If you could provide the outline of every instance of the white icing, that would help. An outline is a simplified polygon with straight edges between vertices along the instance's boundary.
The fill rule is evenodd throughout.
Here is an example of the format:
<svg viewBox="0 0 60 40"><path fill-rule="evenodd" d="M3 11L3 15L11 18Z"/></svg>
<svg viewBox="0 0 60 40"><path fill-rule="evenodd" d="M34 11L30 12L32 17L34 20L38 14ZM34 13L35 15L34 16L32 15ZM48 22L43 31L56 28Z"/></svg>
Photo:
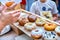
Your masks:
<svg viewBox="0 0 60 40"><path fill-rule="evenodd" d="M57 36L55 32L53 32L53 34L50 32L46 32L48 33L44 33L43 37L44 35L44 40L56 40L58 36ZM54 36L54 34L55 34L55 35ZM47 39L47 37L48 37L48 38ZM53 39L53 37L54 37L54 38Z"/></svg>
<svg viewBox="0 0 60 40"><path fill-rule="evenodd" d="M46 22L42 19L40 18L36 20L36 23L39 24L44 24Z"/></svg>
<svg viewBox="0 0 60 40"><path fill-rule="evenodd" d="M56 27L55 31L59 33L60 33L60 26Z"/></svg>
<svg viewBox="0 0 60 40"><path fill-rule="evenodd" d="M45 24L42 22L35 22L38 24Z"/></svg>
<svg viewBox="0 0 60 40"><path fill-rule="evenodd" d="M29 29L36 28L36 24L34 23L27 23L23 26L25 26L25 28L31 30Z"/></svg>
<svg viewBox="0 0 60 40"><path fill-rule="evenodd" d="M56 38L53 39L49 38L51 39L44 38L44 40L56 40Z"/></svg>
<svg viewBox="0 0 60 40"><path fill-rule="evenodd" d="M29 16L27 14L23 13L21 13L20 16L21 17L25 18L25 17Z"/></svg>
<svg viewBox="0 0 60 40"><path fill-rule="evenodd" d="M34 35L42 35L43 32L45 32L41 29L34 29L36 30L32 30L31 34ZM38 32L35 31L39 30L38 31Z"/></svg>

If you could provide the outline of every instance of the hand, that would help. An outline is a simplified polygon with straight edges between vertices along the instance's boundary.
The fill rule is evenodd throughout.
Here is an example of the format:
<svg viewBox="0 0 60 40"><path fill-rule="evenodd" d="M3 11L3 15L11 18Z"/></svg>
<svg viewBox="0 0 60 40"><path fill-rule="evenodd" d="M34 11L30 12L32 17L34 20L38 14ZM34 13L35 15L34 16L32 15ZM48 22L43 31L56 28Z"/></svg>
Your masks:
<svg viewBox="0 0 60 40"><path fill-rule="evenodd" d="M57 17L53 17L53 19L55 22L58 18Z"/></svg>
<svg viewBox="0 0 60 40"><path fill-rule="evenodd" d="M60 20L58 20L58 23L60 23Z"/></svg>
<svg viewBox="0 0 60 40"><path fill-rule="evenodd" d="M59 23L58 26L60 26L60 20L58 20L55 22Z"/></svg>
<svg viewBox="0 0 60 40"><path fill-rule="evenodd" d="M14 9L17 4L16 3L12 4L10 7L6 8L10 10Z"/></svg>
<svg viewBox="0 0 60 40"><path fill-rule="evenodd" d="M3 12L1 16L0 15L0 19L5 25L13 23L17 21L19 16L20 16L20 11L15 11L13 12Z"/></svg>

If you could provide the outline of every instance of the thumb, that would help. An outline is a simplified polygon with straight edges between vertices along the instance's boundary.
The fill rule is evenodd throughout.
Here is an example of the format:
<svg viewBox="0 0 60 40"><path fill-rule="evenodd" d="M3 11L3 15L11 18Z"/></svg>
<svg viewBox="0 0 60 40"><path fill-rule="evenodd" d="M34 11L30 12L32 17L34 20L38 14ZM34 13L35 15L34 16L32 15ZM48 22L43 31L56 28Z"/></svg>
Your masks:
<svg viewBox="0 0 60 40"><path fill-rule="evenodd" d="M2 11L1 15L4 15L5 11L6 13L7 7L8 6L4 6Z"/></svg>

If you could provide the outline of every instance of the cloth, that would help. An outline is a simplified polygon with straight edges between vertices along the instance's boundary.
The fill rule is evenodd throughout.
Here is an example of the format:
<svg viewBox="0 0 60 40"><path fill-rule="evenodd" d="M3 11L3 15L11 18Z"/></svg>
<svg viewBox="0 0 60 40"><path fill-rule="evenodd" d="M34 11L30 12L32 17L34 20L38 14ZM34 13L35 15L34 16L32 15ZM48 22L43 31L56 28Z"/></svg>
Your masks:
<svg viewBox="0 0 60 40"><path fill-rule="evenodd" d="M22 2L20 4L26 5L26 0L22 0Z"/></svg>
<svg viewBox="0 0 60 40"><path fill-rule="evenodd" d="M40 0L39 0L35 2L34 2L31 7L30 10L30 12L40 15L40 11L51 11L53 14L58 13L58 12L55 2L54 2L50 0L46 0L46 2L44 3L40 2Z"/></svg>
<svg viewBox="0 0 60 40"><path fill-rule="evenodd" d="M30 1L32 0L26 0L26 10L29 11L33 2L35 2L35 0Z"/></svg>
<svg viewBox="0 0 60 40"><path fill-rule="evenodd" d="M6 2L8 2L13 1L17 4L23 1L21 0L0 0L0 1L4 6Z"/></svg>
<svg viewBox="0 0 60 40"><path fill-rule="evenodd" d="M9 30L10 32L10 25L7 25L7 27L6 25L0 33L0 35L2 35L8 32Z"/></svg>

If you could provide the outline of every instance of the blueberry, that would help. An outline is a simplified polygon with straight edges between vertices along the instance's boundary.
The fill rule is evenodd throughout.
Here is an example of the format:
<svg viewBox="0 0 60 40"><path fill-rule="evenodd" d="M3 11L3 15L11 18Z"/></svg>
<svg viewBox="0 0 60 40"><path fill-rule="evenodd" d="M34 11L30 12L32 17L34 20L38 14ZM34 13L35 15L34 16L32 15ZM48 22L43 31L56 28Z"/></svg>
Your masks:
<svg viewBox="0 0 60 40"><path fill-rule="evenodd" d="M51 34L54 34L52 31Z"/></svg>
<svg viewBox="0 0 60 40"><path fill-rule="evenodd" d="M48 36L47 37L48 39Z"/></svg>
<svg viewBox="0 0 60 40"><path fill-rule="evenodd" d="M55 36L56 36L56 34L52 32L50 33Z"/></svg>
<svg viewBox="0 0 60 40"><path fill-rule="evenodd" d="M52 37L55 38L55 36Z"/></svg>
<svg viewBox="0 0 60 40"><path fill-rule="evenodd" d="M56 36L56 34L53 35Z"/></svg>
<svg viewBox="0 0 60 40"><path fill-rule="evenodd" d="M47 34L47 32L44 33Z"/></svg>

